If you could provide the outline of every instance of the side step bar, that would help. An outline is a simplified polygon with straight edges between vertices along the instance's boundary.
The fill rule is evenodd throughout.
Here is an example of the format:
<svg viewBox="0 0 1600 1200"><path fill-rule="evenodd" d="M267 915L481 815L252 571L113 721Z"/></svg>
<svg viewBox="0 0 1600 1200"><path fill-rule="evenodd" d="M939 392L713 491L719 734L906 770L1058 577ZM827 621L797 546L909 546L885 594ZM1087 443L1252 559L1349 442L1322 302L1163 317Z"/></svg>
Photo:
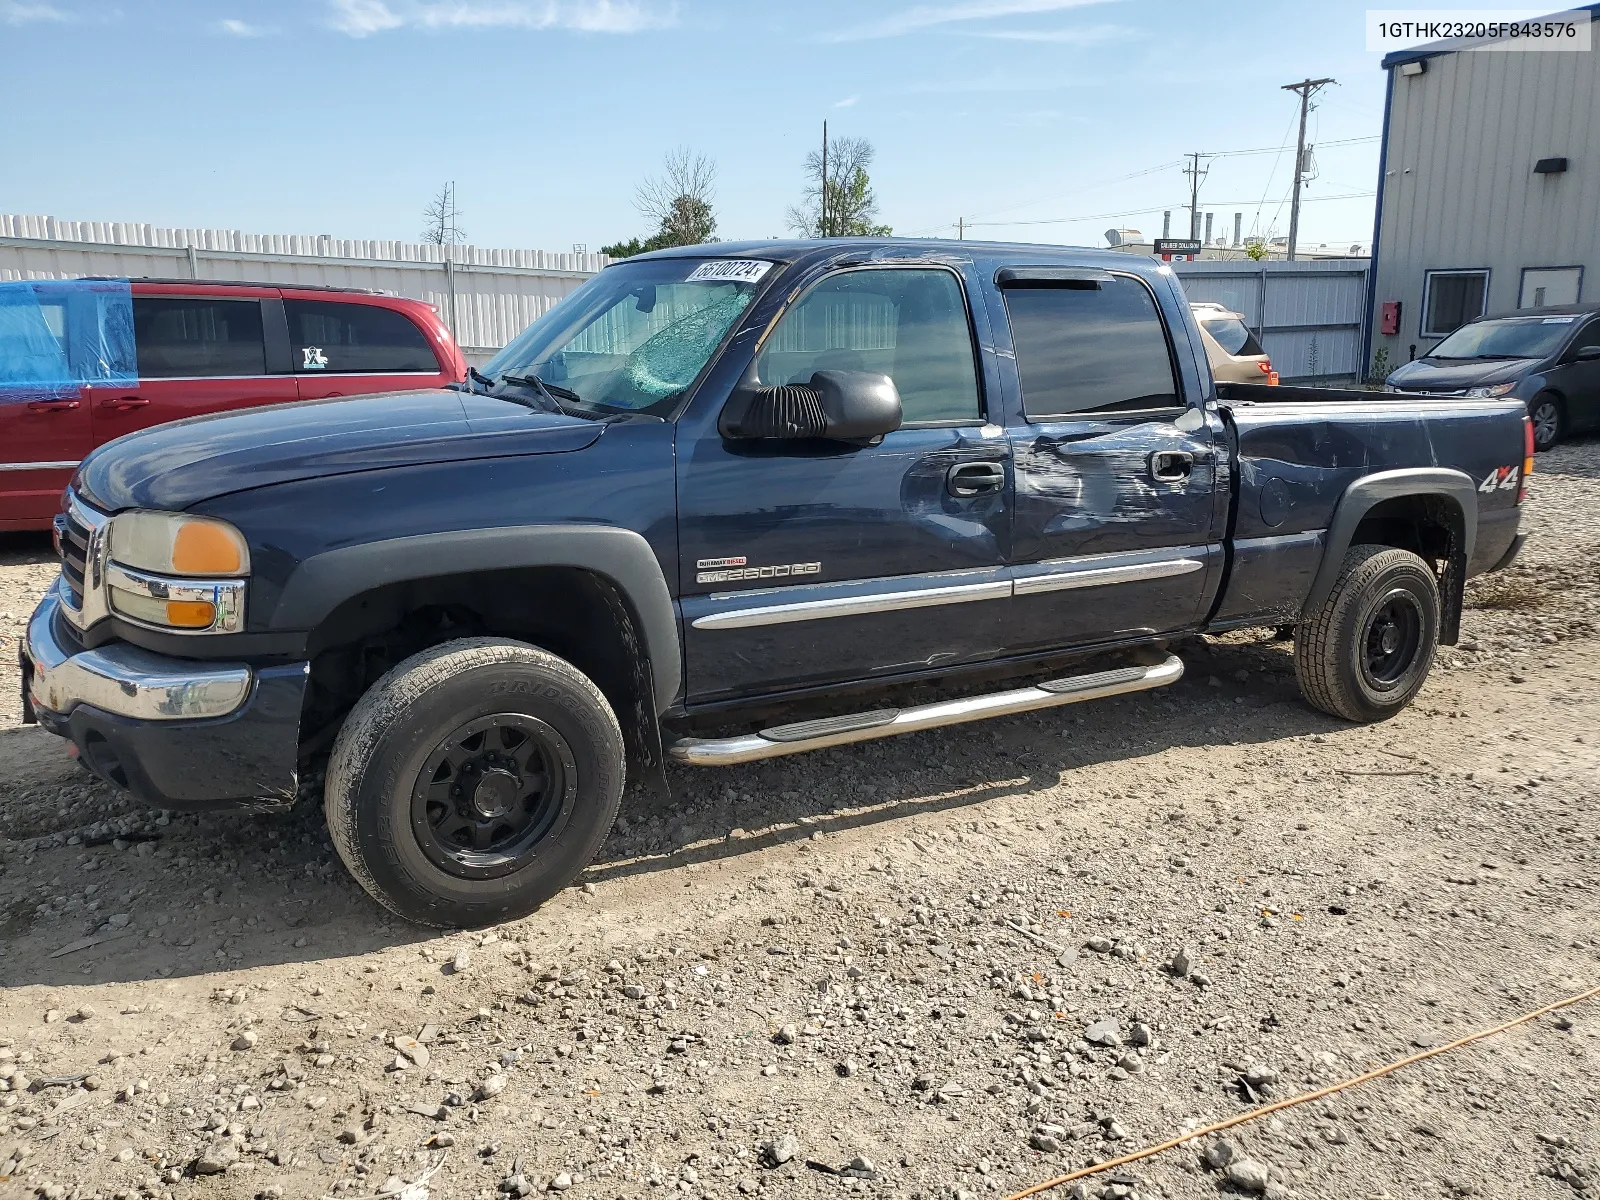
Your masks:
<svg viewBox="0 0 1600 1200"><path fill-rule="evenodd" d="M1182 678L1184 666L1180 659L1169 654L1159 665L1121 668L1054 680L1024 688L939 702L905 709L883 709L768 728L757 733L719 739L682 738L670 744L667 751L676 762L701 766L731 765L1003 715L1014 714L1166 686Z"/></svg>

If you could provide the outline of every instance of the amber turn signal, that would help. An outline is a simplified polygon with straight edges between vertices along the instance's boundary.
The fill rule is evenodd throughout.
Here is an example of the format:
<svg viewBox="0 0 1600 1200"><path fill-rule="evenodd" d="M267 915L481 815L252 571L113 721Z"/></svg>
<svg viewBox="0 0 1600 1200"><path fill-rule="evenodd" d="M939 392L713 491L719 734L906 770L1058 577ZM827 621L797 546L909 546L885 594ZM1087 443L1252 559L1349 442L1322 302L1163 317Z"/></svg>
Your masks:
<svg viewBox="0 0 1600 1200"><path fill-rule="evenodd" d="M214 605L204 601L186 601L170 600L165 603L167 623L177 628L201 629L208 628L214 623L216 614Z"/></svg>
<svg viewBox="0 0 1600 1200"><path fill-rule="evenodd" d="M240 573L243 565L237 537L227 528L211 522L191 521L179 525L173 541L171 554L172 570L185 574L210 575L228 575Z"/></svg>

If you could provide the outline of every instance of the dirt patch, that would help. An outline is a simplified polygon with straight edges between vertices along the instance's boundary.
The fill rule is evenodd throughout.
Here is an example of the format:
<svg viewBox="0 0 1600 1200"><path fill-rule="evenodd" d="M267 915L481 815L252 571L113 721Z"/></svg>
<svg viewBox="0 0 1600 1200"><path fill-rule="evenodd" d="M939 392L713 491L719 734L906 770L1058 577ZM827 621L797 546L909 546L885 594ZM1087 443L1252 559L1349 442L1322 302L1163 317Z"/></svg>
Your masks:
<svg viewBox="0 0 1600 1200"><path fill-rule="evenodd" d="M1600 499L1576 445L1540 458L1524 565L1545 599L1537 608L1474 607L1417 704L1383 726L1350 727L1310 710L1295 696L1290 645L1247 633L1185 646L1186 679L1160 692L719 771L673 771L671 804L631 801L587 878L528 919L474 935L417 930L388 919L343 873L312 808L278 819L148 812L76 772L35 729L0 731L0 1159L18 1196L367 1197L424 1176L434 1198L524 1195L989 1197L1489 1025L1600 979L1600 642L1593 637L1600 590L1582 548L1600 537ZM1228 1176L1223 1149L1185 1148L1093 1184L1093 1196L1297 1195L1582 1197L1593 1190L1600 1150L1600 1010L1590 1006L1236 1132L1230 1152L1262 1167ZM8 604L48 579L47 563L0 564Z"/></svg>

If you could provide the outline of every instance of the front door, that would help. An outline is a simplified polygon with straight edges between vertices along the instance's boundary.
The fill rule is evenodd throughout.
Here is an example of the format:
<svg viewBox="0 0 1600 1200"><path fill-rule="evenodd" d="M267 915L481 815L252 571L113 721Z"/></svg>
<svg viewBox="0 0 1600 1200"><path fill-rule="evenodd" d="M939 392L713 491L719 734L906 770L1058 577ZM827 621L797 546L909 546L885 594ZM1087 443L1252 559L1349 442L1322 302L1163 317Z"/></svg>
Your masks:
<svg viewBox="0 0 1600 1200"><path fill-rule="evenodd" d="M723 438L712 425L699 440L680 445L678 465L680 564L689 703L729 701L844 680L887 678L991 655L1002 635L1011 587L1004 574L1011 499L1009 448L1000 428L985 423L971 320L960 274L944 267L882 265L836 271L815 283L786 313L758 351L755 371L762 385L803 384L818 370L860 370L890 375L902 397L904 425L873 446L814 441L738 441Z"/></svg>
<svg viewBox="0 0 1600 1200"><path fill-rule="evenodd" d="M1200 409L1184 408L1173 346L1183 345L1184 329L1173 322L1170 335L1154 293L1141 277L1123 273L1002 272L1001 295L1019 379L1023 418L1011 431L1016 485L1012 546L1016 592L1010 652L1020 652L1141 638L1192 627L1200 620L1209 571L1220 563L1221 531L1214 524L1218 447Z"/></svg>
<svg viewBox="0 0 1600 1200"><path fill-rule="evenodd" d="M1600 358L1592 357L1600 352L1600 318L1593 318L1578 332L1563 354L1560 365L1548 373L1549 383L1564 396L1567 432L1588 432L1600 427Z"/></svg>
<svg viewBox="0 0 1600 1200"><path fill-rule="evenodd" d="M132 301L138 365L138 386L100 385L84 391L85 404L92 409L94 441L98 445L145 427L210 413L298 399L293 376L268 372L262 298L166 294L136 294Z"/></svg>

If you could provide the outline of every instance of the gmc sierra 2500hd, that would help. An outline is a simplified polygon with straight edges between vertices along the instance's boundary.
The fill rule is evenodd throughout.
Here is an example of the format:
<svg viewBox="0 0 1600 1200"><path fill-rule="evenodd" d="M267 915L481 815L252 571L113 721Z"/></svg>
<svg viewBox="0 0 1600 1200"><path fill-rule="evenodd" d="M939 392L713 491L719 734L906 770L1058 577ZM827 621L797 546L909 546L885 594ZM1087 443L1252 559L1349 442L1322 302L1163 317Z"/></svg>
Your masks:
<svg viewBox="0 0 1600 1200"><path fill-rule="evenodd" d="M88 769L156 805L285 808L320 779L333 843L358 880L385 906L419 923L471 926L527 913L578 875L612 826L628 769L658 779L664 760L728 764L1163 686L1183 673L1167 645L1196 632L1294 624L1296 672L1310 704L1351 721L1378 721L1406 706L1426 679L1437 643L1455 640L1465 579L1511 561L1531 452L1523 404L1216 384L1176 278L1156 262L1113 253L1018 245L856 239L726 244L657 252L609 266L454 388L319 401L181 422L127 436L84 460L57 521L62 576L32 618L22 655L29 716L73 743Z"/></svg>

